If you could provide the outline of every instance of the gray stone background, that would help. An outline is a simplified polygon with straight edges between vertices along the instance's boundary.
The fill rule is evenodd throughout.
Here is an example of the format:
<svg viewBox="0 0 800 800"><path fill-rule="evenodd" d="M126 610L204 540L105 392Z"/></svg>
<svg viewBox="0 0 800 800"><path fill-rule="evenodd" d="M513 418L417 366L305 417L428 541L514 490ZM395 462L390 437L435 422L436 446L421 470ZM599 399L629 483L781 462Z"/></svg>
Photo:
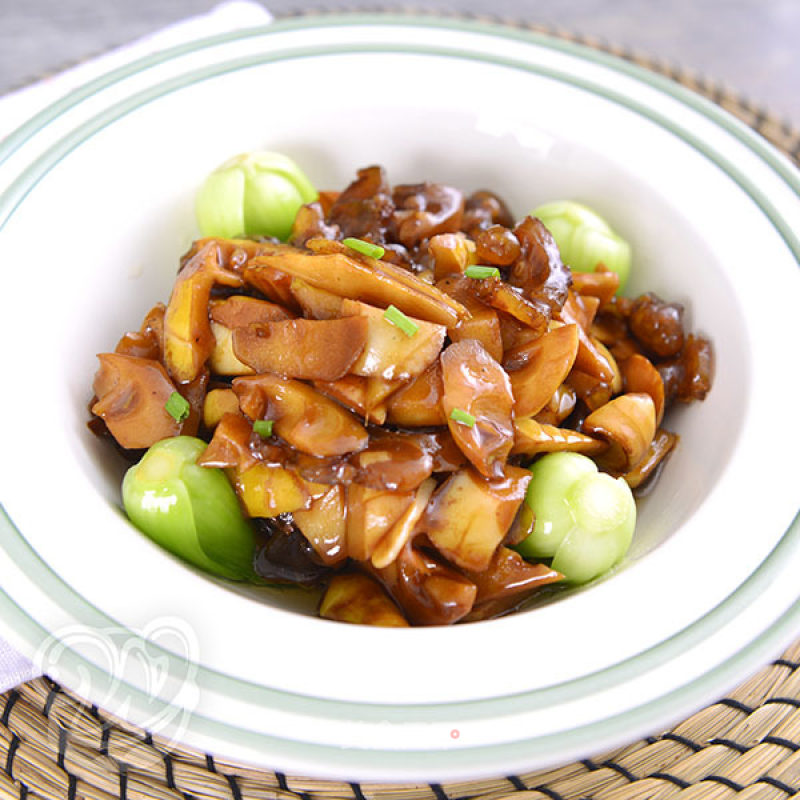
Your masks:
<svg viewBox="0 0 800 800"><path fill-rule="evenodd" d="M428 0L415 6L429 12L481 14L551 26L583 35L590 35L691 70L734 91L779 117L800 126L800 0L462 0L458 2ZM216 0L0 0L0 95L92 55L96 55L186 16L203 12L213 6ZM408 8L410 4L385 0L338 2L327 0L261 0L277 17L315 10L371 10Z"/></svg>

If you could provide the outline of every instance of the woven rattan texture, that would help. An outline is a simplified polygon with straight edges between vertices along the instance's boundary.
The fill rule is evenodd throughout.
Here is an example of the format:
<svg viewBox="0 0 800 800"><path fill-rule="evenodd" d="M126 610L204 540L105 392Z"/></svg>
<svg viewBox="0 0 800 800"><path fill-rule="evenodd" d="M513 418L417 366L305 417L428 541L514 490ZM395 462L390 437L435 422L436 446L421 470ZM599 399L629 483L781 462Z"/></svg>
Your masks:
<svg viewBox="0 0 800 800"><path fill-rule="evenodd" d="M483 800L788 800L800 800L800 645L799 641L776 660L725 697L666 732L632 743L626 747L554 769L488 780L446 784L365 784L332 782L268 772L173 745L90 706L43 677L0 696L0 798L58 800L151 800ZM800 164L800 131L726 89L691 72L597 40L547 28L510 24L598 48L667 76L719 104Z"/></svg>
<svg viewBox="0 0 800 800"><path fill-rule="evenodd" d="M0 701L0 797L93 800L152 798L156 800L338 800L458 800L469 797L478 800L697 800L785 800L800 793L800 641L730 694L697 713L669 731L561 768L481 781L445 784L355 784L323 781L259 770L170 744L89 706L43 677L5 694Z"/></svg>

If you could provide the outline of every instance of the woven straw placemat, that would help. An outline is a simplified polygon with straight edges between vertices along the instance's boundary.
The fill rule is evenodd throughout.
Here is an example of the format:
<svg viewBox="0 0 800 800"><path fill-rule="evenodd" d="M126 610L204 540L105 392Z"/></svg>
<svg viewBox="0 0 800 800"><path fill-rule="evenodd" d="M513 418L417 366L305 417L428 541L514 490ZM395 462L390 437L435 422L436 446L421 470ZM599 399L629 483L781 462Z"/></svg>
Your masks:
<svg viewBox="0 0 800 800"><path fill-rule="evenodd" d="M442 784L375 784L326 781L261 770L175 745L112 716L80 699L45 677L30 682L0 696L0 798L71 800L147 799L160 800L465 800L586 800L769 800L800 799L800 641L732 692L670 730L559 768L487 780ZM686 70L605 42L539 26L513 25L598 48L669 77L714 101L745 122L800 165L800 131L725 87Z"/></svg>

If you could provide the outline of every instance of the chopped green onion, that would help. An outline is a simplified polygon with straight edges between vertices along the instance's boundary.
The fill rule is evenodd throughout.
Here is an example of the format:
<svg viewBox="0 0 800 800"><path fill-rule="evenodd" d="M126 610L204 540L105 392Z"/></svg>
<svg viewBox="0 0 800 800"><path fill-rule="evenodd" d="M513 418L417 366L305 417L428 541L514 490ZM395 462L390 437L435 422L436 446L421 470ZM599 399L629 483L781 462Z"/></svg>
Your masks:
<svg viewBox="0 0 800 800"><path fill-rule="evenodd" d="M264 438L272 437L274 420L256 420L253 424L253 429L255 433Z"/></svg>
<svg viewBox="0 0 800 800"><path fill-rule="evenodd" d="M462 409L456 408L451 411L450 416L451 419L470 428L474 427L477 418Z"/></svg>
<svg viewBox="0 0 800 800"><path fill-rule="evenodd" d="M356 238L349 237L342 240L346 246L362 254L379 260L385 254L385 249L378 245Z"/></svg>
<svg viewBox="0 0 800 800"><path fill-rule="evenodd" d="M418 325L415 323L401 311L393 305L390 305L383 314L385 320L399 328L409 338L414 336L418 330Z"/></svg>
<svg viewBox="0 0 800 800"><path fill-rule="evenodd" d="M465 276L474 279L485 279L493 277L499 277L500 273L498 268L494 267L477 265L471 265L466 268L464 272Z"/></svg>
<svg viewBox="0 0 800 800"><path fill-rule="evenodd" d="M183 396L176 391L174 391L165 403L165 409L176 422L182 422L187 419L190 413L190 404Z"/></svg>

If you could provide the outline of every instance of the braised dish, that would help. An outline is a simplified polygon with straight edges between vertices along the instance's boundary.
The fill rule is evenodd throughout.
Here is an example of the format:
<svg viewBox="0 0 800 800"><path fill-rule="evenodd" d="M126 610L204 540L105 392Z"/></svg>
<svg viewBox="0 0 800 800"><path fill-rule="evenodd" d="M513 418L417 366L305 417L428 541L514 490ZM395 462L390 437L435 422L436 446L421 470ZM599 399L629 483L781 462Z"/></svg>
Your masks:
<svg viewBox="0 0 800 800"><path fill-rule="evenodd" d="M134 462L159 442L200 440L190 466L224 475L245 522L226 545L226 522L198 535L200 554L187 548L178 554L227 578L320 588L322 616L343 621L390 626L447 624L493 617L517 608L543 587L563 582L565 576L549 558L533 558L525 544L537 525L534 503L525 501L536 463L549 453L575 453L592 459L594 468L640 492L650 487L678 439L661 424L671 404L702 400L711 387L712 355L710 341L683 329L682 308L648 293L632 299L618 295L620 276L599 263L592 272L571 272L545 223L530 215L516 221L498 195L484 189L467 196L453 187L432 183L390 186L381 167L366 167L342 192L324 192L298 210L287 242L264 238L200 238L183 257L171 297L148 312L140 330L124 334L113 352L99 354L90 426ZM159 512L157 490L137 494ZM148 472L151 478L168 462L165 456Z"/></svg>

